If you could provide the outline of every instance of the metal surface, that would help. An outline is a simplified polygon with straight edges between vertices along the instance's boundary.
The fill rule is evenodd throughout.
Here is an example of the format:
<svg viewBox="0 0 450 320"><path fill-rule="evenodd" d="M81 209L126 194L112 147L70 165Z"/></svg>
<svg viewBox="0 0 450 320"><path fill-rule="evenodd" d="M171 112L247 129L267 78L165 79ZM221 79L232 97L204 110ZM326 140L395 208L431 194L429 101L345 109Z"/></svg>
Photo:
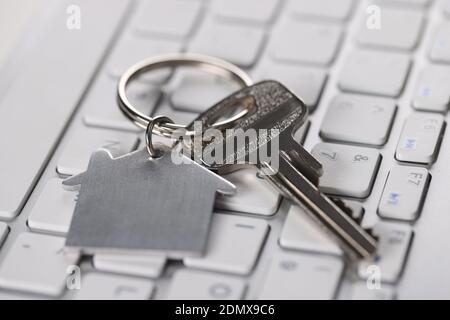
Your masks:
<svg viewBox="0 0 450 320"><path fill-rule="evenodd" d="M101 149L93 154L86 172L67 179L62 183L68 187L80 186L79 194L66 243L66 247L78 249L85 253L116 252L123 250L129 253L163 252L167 256L175 258L200 254L204 251L207 240L214 202L217 192L224 194L232 194L235 190L234 185L217 175L187 158L183 157L183 164L174 164L171 152L167 152L160 158L150 160L146 149L113 159L108 151Z"/></svg>
<svg viewBox="0 0 450 320"><path fill-rule="evenodd" d="M162 68L169 68L183 66L192 67L227 78L236 82L243 86L248 86L253 83L250 77L241 69L230 63L220 59L204 55L188 53L172 53L159 56L150 57L131 66L120 78L117 91L117 101L120 109L133 123L140 127L145 129L152 118L136 109L129 100L126 93L127 85L134 79L146 72ZM162 136L170 137L173 131L185 128L184 125L165 123L164 124L156 125L154 129L155 133ZM229 119L216 124L216 126L222 126L235 122L237 118L244 116L247 112L243 111L238 115L234 116Z"/></svg>
<svg viewBox="0 0 450 320"><path fill-rule="evenodd" d="M250 113L245 117L238 120L233 129L226 132L223 139L215 138L213 142L203 140L203 145L194 143L193 149L203 157L203 164L205 156L211 154L214 149L218 155L218 150L225 150L223 159L221 163L205 163L212 168L219 170L251 164L256 165L262 172L264 177L270 181L285 195L295 203L305 208L312 218L325 227L338 242L351 259L368 258L375 254L377 241L370 231L364 229L357 220L352 218L351 209L344 206L342 202L334 201L319 191L318 186L319 178L322 172L322 165L293 138L293 134L305 121L307 114L307 108L301 101L280 83L273 81L264 81L243 89L219 103L201 115L197 120L202 121L205 128L233 104L251 104ZM278 139L279 147L276 151L277 162L264 160L260 154L254 156L259 150ZM255 136L246 135L247 140L242 140L242 136L247 129L266 130ZM234 148L229 147L234 140L246 141L243 145L237 145L232 144ZM235 129L244 129L241 132ZM278 167L273 166L278 163Z"/></svg>

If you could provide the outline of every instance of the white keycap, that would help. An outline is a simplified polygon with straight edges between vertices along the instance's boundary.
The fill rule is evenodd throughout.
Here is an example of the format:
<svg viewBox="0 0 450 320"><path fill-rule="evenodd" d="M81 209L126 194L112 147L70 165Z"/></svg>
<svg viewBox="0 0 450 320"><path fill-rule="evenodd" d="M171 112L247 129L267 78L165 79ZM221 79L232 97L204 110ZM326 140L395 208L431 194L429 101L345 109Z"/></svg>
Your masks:
<svg viewBox="0 0 450 320"><path fill-rule="evenodd" d="M49 159L52 155L54 147L58 142L79 102L96 71L97 66L101 64L109 44L115 36L130 3L126 1L99 0L89 2L89 10L82 4L82 28L70 31L66 26L66 18L76 17L65 13L68 6L58 2L59 8L45 10L45 16L39 15L39 22L30 23L30 30L33 34L26 42L27 49L22 51L17 48L11 56L11 62L2 66L2 89L0 105L0 148L1 152L0 183L0 218L11 219L20 213ZM8 14L14 21L18 21L12 12L3 9L3 13ZM2 49L5 40L2 38ZM3 29L11 34L11 30ZM60 26L56 28L53 23Z"/></svg>
<svg viewBox="0 0 450 320"><path fill-rule="evenodd" d="M279 0L248 0L244 1L236 0L216 0L213 7L214 13L220 18L255 23L266 24L271 21L279 4Z"/></svg>
<svg viewBox="0 0 450 320"><path fill-rule="evenodd" d="M439 27L433 40L431 49L430 54L430 59L435 62L450 63L450 21L446 21Z"/></svg>
<svg viewBox="0 0 450 320"><path fill-rule="evenodd" d="M179 52L183 45L179 42L161 39L150 39L130 33L125 33L113 50L106 64L107 72L114 81L117 81L120 77L129 67L142 60L151 56L162 54L169 52ZM169 69L162 69L147 75L143 75L143 79L159 83L167 79L171 72Z"/></svg>
<svg viewBox="0 0 450 320"><path fill-rule="evenodd" d="M57 296L62 293L63 289L66 285L67 269L70 265L76 264L78 260L78 255L74 253L66 254L64 250L65 239L58 237L28 233L22 233L16 239L13 245L0 265L0 287L15 290L26 291L53 296Z"/></svg>
<svg viewBox="0 0 450 320"><path fill-rule="evenodd" d="M450 105L450 86L447 84L450 83L450 67L431 65L422 71L417 84L412 102L413 107L416 109L426 111L432 111L446 113Z"/></svg>
<svg viewBox="0 0 450 320"><path fill-rule="evenodd" d="M427 169L419 167L402 166L398 166L391 169L385 186L383 192L378 209L378 212L381 217L409 221L413 221L417 219L419 215L424 201L430 178L430 176Z"/></svg>
<svg viewBox="0 0 450 320"><path fill-rule="evenodd" d="M243 67L251 67L255 62L264 42L265 36L264 29L256 26L223 23L219 21L213 21L209 19L201 27L199 31L192 41L189 47L189 51L201 53L219 57Z"/></svg>
<svg viewBox="0 0 450 320"><path fill-rule="evenodd" d="M443 5L443 9L444 13L447 18L450 18L450 0L443 0L442 5Z"/></svg>
<svg viewBox="0 0 450 320"><path fill-rule="evenodd" d="M407 10L403 8L395 8L381 7L381 24L379 29L368 27L367 16L365 14L361 20L360 29L357 38L358 43L362 45L374 46L386 48L391 48L405 50L413 50L417 45L424 23L424 13L420 10Z"/></svg>
<svg viewBox="0 0 450 320"><path fill-rule="evenodd" d="M173 277L167 298L171 300L231 300L242 299L244 294L245 286L244 282L240 279L236 277L222 275L186 269L183 269L176 272Z"/></svg>
<svg viewBox="0 0 450 320"><path fill-rule="evenodd" d="M346 57L339 79L339 87L345 91L356 92L396 97L402 92L410 67L411 62L408 56L404 54L372 51L359 50L353 52Z"/></svg>
<svg viewBox="0 0 450 320"><path fill-rule="evenodd" d="M279 241L280 244L283 248L296 250L325 253L328 254L341 255L342 251L335 241L319 227L317 223L311 219L303 209L296 205L292 205L285 220Z"/></svg>
<svg viewBox="0 0 450 320"><path fill-rule="evenodd" d="M398 143L395 156L398 161L411 162L425 164L430 164L434 162L438 153L441 141L445 128L444 117L438 114L424 113L414 113L406 120Z"/></svg>
<svg viewBox="0 0 450 320"><path fill-rule="evenodd" d="M323 120L320 132L321 137L326 140L351 142L360 144L364 144L380 146L387 142L397 108L394 100L383 98L355 95L341 94L333 99Z"/></svg>
<svg viewBox="0 0 450 320"><path fill-rule="evenodd" d="M310 111L314 110L318 104L321 95L325 86L327 78L327 74L325 70L318 68L312 68L290 64L271 62L270 60L266 60L258 66L252 77L257 81L269 79L277 80L294 92L308 107Z"/></svg>
<svg viewBox="0 0 450 320"><path fill-rule="evenodd" d="M397 223L383 223L379 222L374 229L376 233L379 237L379 241L377 251L377 256L374 261L361 261L359 265L359 277L366 279L366 278L375 279L379 276L382 282L392 283L396 282L399 278L403 269L407 255L412 239L413 231L409 225Z"/></svg>
<svg viewBox="0 0 450 320"><path fill-rule="evenodd" d="M259 299L269 299L304 300L302 299L314 300L333 299L338 286L344 265L342 261L338 258L327 256L286 252L281 252L274 257Z"/></svg>
<svg viewBox="0 0 450 320"><path fill-rule="evenodd" d="M188 73L186 72L179 75L180 79L178 84L171 94L170 99L172 107L179 110L199 113L206 110L221 100L239 89L239 85L220 76L206 75L204 71L196 71L192 70Z"/></svg>
<svg viewBox="0 0 450 320"><path fill-rule="evenodd" d="M423 8L428 6L432 0L377 0L376 3L385 4L400 5L409 6L413 7L414 6L418 7Z"/></svg>
<svg viewBox="0 0 450 320"><path fill-rule="evenodd" d="M3 242L6 238L7 235L9 231L9 228L7 224L2 222L0 222L0 246L1 246Z"/></svg>
<svg viewBox="0 0 450 320"><path fill-rule="evenodd" d="M50 232L63 235L68 232L76 202L77 192L69 191L64 189L61 183L62 180L55 178L49 180L42 191L33 207L28 219L28 225L32 231L39 231Z"/></svg>
<svg viewBox="0 0 450 320"><path fill-rule="evenodd" d="M274 215L278 208L281 198L279 191L263 178L258 177L256 169L252 168L246 168L224 175L224 178L234 184L237 189L236 195L230 196L224 196L218 195L215 204L216 208L226 210L243 212L253 214L268 216Z"/></svg>
<svg viewBox="0 0 450 320"><path fill-rule="evenodd" d="M112 79L103 73L96 81L83 104L83 119L87 126L91 126L114 129L133 131L141 130L127 118L119 108L116 101L117 80ZM135 81L131 82L127 91L128 97L133 105L145 114L150 115L159 100L161 96L161 92L149 84Z"/></svg>
<svg viewBox="0 0 450 320"><path fill-rule="evenodd" d="M257 260L267 234L269 227L266 221L251 218L221 214L214 214L207 246L205 253L202 257L185 258L184 263L187 267L206 269L213 271L219 271L228 273L247 274L251 271ZM239 250L235 249L239 246Z"/></svg>
<svg viewBox="0 0 450 320"><path fill-rule="evenodd" d="M82 283L81 288L75 295L76 300L149 300L154 289L153 283L147 280L132 278L128 277L96 273L89 273L82 278Z"/></svg>
<svg viewBox="0 0 450 320"><path fill-rule="evenodd" d="M360 281L360 282L353 284L351 288L350 300L391 300L395 298L395 293L394 288L383 283L379 289L377 288L369 289L366 282Z"/></svg>
<svg viewBox="0 0 450 320"><path fill-rule="evenodd" d="M168 37L181 38L188 36L192 30L201 11L202 6L201 1L169 0L153 0L151 1L143 1L137 9L137 15L134 19L133 23L137 31L147 35L164 36Z"/></svg>
<svg viewBox="0 0 450 320"><path fill-rule="evenodd" d="M141 255L108 254L96 254L93 259L94 266L97 270L102 271L127 274L128 275L156 278L160 276L166 263L166 258L163 256L152 255L154 256Z"/></svg>
<svg viewBox="0 0 450 320"><path fill-rule="evenodd" d="M100 129L81 126L78 126L66 142L63 152L57 164L57 173L64 175L72 175L80 173L86 170L88 165L91 154L99 148L103 148L107 149L115 156L122 155L132 151L137 141L137 137L135 134L105 129Z"/></svg>
<svg viewBox="0 0 450 320"><path fill-rule="evenodd" d="M269 49L271 55L275 60L287 62L291 62L313 64L324 66L329 65L335 57L342 37L342 30L340 26L299 21L290 19L285 19L274 31Z"/></svg>
<svg viewBox="0 0 450 320"><path fill-rule="evenodd" d="M289 5L289 11L291 11L295 14L301 16L305 16L317 18L324 18L336 20L340 21L347 20L351 13L354 4L354 0L316 0L312 1L308 0L290 0Z"/></svg>
<svg viewBox="0 0 450 320"><path fill-rule="evenodd" d="M323 165L324 172L320 179L320 189L326 193L359 198L365 198L370 194L378 169L381 158L380 153L374 149L326 143L319 143L313 148L312 153Z"/></svg>

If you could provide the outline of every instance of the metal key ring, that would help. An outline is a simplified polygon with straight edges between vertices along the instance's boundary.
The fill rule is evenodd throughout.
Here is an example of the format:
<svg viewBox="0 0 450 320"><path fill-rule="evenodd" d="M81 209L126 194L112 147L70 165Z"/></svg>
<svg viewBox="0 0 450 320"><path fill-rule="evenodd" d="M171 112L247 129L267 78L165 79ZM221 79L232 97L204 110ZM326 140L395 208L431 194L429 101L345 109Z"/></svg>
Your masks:
<svg viewBox="0 0 450 320"><path fill-rule="evenodd" d="M156 149L155 148L152 141L153 130L155 126L156 125L168 123L174 124L173 120L168 117L164 116L155 116L149 123L146 129L145 139L147 150L151 158L157 158L160 156L160 152Z"/></svg>
<svg viewBox="0 0 450 320"><path fill-rule="evenodd" d="M143 129L147 129L149 125L154 119L137 110L131 103L126 94L127 85L134 79L140 75L146 72L162 68L184 66L198 68L210 73L214 74L236 81L243 87L252 85L253 82L246 72L234 65L230 63L220 59L204 55L188 53L171 53L147 58L137 63L124 72L119 81L117 92L117 101L120 109L132 122ZM160 122L152 126L154 133L161 136L170 137L175 130L182 129L186 129L185 125L176 124L168 122ZM247 114L248 110L244 110L229 118L213 125L213 127L224 126L234 122Z"/></svg>

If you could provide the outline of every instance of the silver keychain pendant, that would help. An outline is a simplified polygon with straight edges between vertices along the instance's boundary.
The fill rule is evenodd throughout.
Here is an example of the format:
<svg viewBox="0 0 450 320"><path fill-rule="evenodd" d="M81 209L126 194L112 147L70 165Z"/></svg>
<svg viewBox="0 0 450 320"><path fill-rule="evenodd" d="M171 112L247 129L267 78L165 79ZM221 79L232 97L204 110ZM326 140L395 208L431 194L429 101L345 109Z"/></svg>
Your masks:
<svg viewBox="0 0 450 320"><path fill-rule="evenodd" d="M92 154L86 172L69 178L63 181L63 186L80 189L74 213L66 241L66 247L90 254L102 252L121 253L160 253L172 258L201 255L205 248L217 193L228 195L234 194L235 188L233 184L187 157L175 149L153 145L152 134L157 134L168 137L177 129L184 129L185 125L175 124L168 118L163 116L152 118L141 113L131 105L126 96L126 87L130 81L143 72L162 67L186 65L203 69L236 80L244 87L252 82L244 71L233 65L219 59L200 55L181 53L149 58L129 68L120 79L118 87L118 103L120 108L135 124L146 129L146 148L114 159L107 150L101 149ZM230 124L245 113L223 121Z"/></svg>
<svg viewBox="0 0 450 320"><path fill-rule="evenodd" d="M113 159L109 151L101 149L92 155L86 172L69 178L63 181L65 187L79 187L79 194L66 243L66 247L80 250L84 253L92 254L100 252L129 252L136 249L139 253L151 253L160 252L172 258L200 255L205 249L214 203L217 193L232 194L236 191L233 184L184 156L183 164L176 164L171 160L171 151L166 151L160 158L150 159L147 150L141 150Z"/></svg>

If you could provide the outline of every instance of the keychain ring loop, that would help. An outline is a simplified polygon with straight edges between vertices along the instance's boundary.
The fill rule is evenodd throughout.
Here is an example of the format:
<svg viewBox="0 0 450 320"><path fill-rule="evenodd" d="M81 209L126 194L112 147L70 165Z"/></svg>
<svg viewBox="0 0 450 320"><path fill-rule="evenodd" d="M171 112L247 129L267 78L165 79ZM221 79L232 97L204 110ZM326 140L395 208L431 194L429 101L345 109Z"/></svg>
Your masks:
<svg viewBox="0 0 450 320"><path fill-rule="evenodd" d="M135 108L129 100L126 94L127 85L134 79L145 72L167 67L187 66L201 69L207 72L221 76L237 82L243 87L252 85L253 81L247 74L247 73L235 65L220 59L204 55L189 53L171 53L147 58L135 64L125 71L119 80L117 91L117 103L122 112L135 124L140 128L147 129L154 118L146 115ZM176 124L172 122L162 122L153 125L152 131L161 136L170 137L173 132L178 129L186 129L185 125ZM220 122L220 126L232 123L246 114L245 110L230 118Z"/></svg>
<svg viewBox="0 0 450 320"><path fill-rule="evenodd" d="M151 158L158 158L161 154L153 145L152 138L154 127L157 125L162 125L168 123L174 124L173 120L168 117L164 116L156 116L149 122L147 127L146 130L145 137L146 147L149 154Z"/></svg>

